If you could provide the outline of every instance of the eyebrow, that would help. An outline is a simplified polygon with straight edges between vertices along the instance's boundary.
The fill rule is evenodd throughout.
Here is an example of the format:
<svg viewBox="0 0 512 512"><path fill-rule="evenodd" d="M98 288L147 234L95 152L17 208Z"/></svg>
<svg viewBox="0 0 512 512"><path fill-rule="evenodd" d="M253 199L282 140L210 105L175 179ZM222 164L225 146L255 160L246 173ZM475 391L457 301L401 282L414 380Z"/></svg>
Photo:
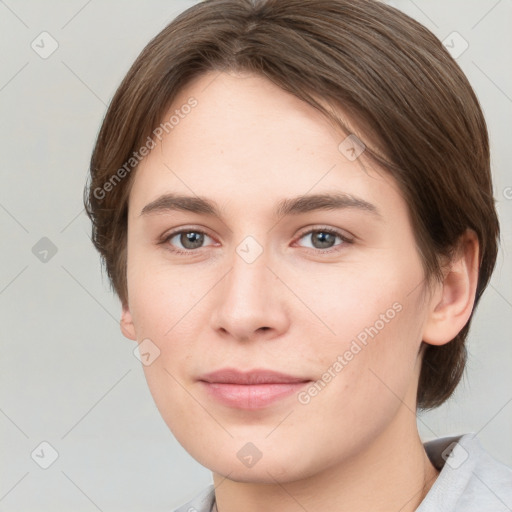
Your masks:
<svg viewBox="0 0 512 512"><path fill-rule="evenodd" d="M296 215L321 210L354 209L370 213L378 217L382 217L377 207L373 204L349 194L343 193L335 193L331 194L313 194L284 199L278 203L274 211L274 217ZM145 206L141 211L140 216L158 213L164 213L172 211L185 211L222 218L222 214L216 202L203 197L179 195L170 193L162 195Z"/></svg>

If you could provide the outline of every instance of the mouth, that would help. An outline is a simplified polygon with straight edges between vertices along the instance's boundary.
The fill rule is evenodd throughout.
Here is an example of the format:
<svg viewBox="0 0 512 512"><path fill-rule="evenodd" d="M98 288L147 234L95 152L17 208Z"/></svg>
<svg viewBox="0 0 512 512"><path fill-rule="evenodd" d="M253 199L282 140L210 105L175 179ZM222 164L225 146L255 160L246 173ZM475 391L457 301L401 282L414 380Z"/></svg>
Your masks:
<svg viewBox="0 0 512 512"><path fill-rule="evenodd" d="M278 401L282 400L299 391L303 387L312 382L311 379L286 374L263 369L258 369L245 372L229 368L203 375L198 380L208 395L224 405L234 408L251 410L264 408Z"/></svg>

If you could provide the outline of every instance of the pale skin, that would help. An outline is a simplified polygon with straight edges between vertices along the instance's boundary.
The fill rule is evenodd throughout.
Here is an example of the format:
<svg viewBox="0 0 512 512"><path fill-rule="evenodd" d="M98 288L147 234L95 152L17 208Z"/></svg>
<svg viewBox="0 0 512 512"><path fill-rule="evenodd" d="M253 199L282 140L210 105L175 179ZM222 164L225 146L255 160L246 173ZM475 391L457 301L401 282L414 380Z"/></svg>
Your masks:
<svg viewBox="0 0 512 512"><path fill-rule="evenodd" d="M461 251L446 267L445 278L428 292L405 201L392 178L365 159L364 153L352 162L337 148L346 135L311 107L260 76L210 73L201 76L178 93L170 112L196 97L199 105L154 148L137 169L129 198L127 279L128 303L123 305L121 328L126 337L139 342L148 338L160 349L160 356L143 370L157 407L175 437L194 458L213 472L218 512L277 510L282 512L331 510L414 511L438 475L425 453L417 429L415 411L422 342L435 345L447 344L466 324L473 308L478 272L478 241L471 230L461 239ZM307 405L299 402L295 394L257 411L236 409L209 399L197 379L199 375L230 366L242 370L265 368L317 381L360 333L396 303L403 307ZM356 197L374 206L376 212L356 207L316 210L278 217L273 210L282 199L335 192ZM144 207L167 193L204 198L216 203L221 215L162 209L141 214ZM263 252L250 264L235 250L250 235ZM263 455L252 468L242 464L236 453L250 441ZM183 236L165 237L179 229L206 234L195 247ZM340 233L329 238L330 244L319 245L317 238L323 227Z"/></svg>

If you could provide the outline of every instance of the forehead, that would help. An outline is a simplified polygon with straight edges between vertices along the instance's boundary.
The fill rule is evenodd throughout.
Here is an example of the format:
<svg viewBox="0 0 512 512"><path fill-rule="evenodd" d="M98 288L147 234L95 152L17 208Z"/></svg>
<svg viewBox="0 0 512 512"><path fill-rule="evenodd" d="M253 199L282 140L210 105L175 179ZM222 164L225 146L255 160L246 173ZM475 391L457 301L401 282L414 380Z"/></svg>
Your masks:
<svg viewBox="0 0 512 512"><path fill-rule="evenodd" d="M139 210L164 192L183 193L215 198L222 202L238 199L248 204L268 202L273 209L278 199L310 193L342 192L359 197L369 203L382 203L387 198L394 203L400 195L393 179L366 159L357 137L345 133L333 125L321 112L258 75L209 72L199 76L180 91L162 121L161 127L167 127L160 140L155 140L156 146L142 162L136 172L130 202L136 202Z"/></svg>

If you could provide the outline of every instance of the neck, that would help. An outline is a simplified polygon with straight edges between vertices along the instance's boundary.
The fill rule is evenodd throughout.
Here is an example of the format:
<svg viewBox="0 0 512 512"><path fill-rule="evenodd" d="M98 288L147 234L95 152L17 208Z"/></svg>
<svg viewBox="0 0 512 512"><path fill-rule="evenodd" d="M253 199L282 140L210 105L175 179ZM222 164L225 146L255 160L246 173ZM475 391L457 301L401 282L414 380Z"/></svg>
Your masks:
<svg viewBox="0 0 512 512"><path fill-rule="evenodd" d="M396 510L403 512L411 512L415 511L433 484L438 474L425 452L418 433L414 414L404 407L398 414L395 420L381 436L351 458L299 481L275 481L263 484L259 483L236 482L214 473L215 494L218 512L260 512L264 510L278 510L282 512L329 510L340 512L352 512L356 510L370 510L377 512Z"/></svg>

